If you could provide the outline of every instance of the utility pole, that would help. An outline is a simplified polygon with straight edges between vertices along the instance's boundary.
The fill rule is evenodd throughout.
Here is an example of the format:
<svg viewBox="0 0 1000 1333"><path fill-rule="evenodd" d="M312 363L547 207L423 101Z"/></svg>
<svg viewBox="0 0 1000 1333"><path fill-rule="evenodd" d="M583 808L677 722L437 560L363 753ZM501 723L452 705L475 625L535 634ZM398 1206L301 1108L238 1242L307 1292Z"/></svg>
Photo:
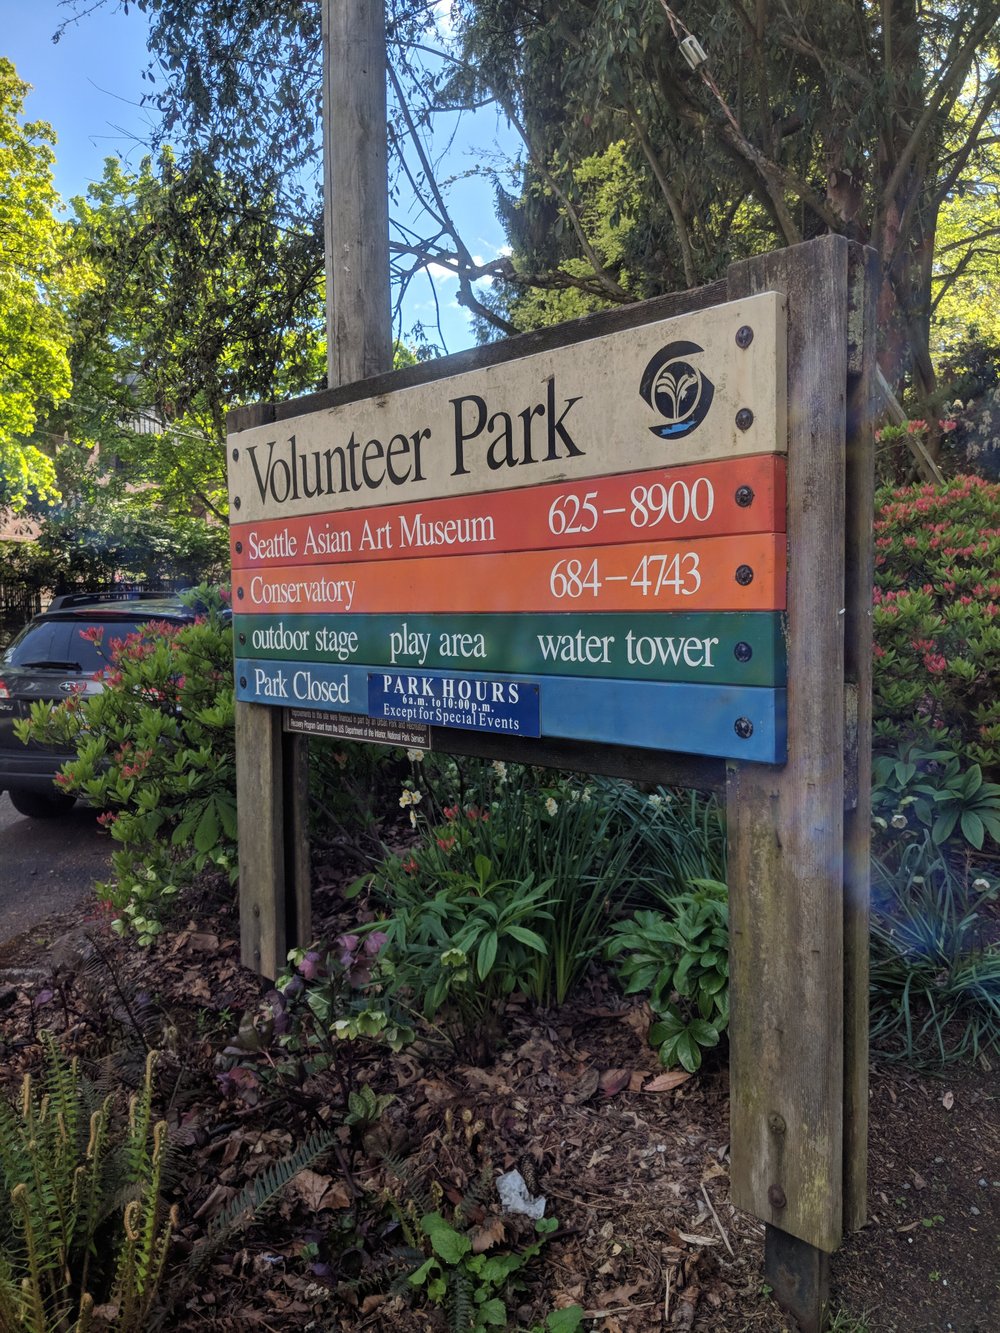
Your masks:
<svg viewBox="0 0 1000 1333"><path fill-rule="evenodd" d="M390 370L392 363L388 222L385 14L382 0L322 0L324 189L327 296L328 386L332 388ZM241 810L255 813L240 824L241 951L244 964L272 978L282 969L289 948L308 943L311 936L311 897L308 836L308 744L305 736L282 730L283 710L239 701L236 706L237 778Z"/></svg>
<svg viewBox="0 0 1000 1333"><path fill-rule="evenodd" d="M324 180L327 296L328 386L332 388L390 370L392 361L388 227L385 5L379 0L323 0L324 87L323 92Z"/></svg>

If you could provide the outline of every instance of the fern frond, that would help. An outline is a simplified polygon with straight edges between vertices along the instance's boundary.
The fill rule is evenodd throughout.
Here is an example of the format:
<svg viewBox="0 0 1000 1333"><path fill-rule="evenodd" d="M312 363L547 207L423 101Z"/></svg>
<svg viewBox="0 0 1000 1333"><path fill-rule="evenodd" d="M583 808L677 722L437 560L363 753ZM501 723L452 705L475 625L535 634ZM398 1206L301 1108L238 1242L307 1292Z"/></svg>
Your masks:
<svg viewBox="0 0 1000 1333"><path fill-rule="evenodd" d="M125 1148L126 1178L135 1183L145 1183L148 1178L150 1165L149 1156L149 1134L152 1116L153 1078L156 1056L155 1051L150 1051L147 1057L143 1083L139 1091L130 1101L129 1114L129 1130Z"/></svg>
<svg viewBox="0 0 1000 1333"><path fill-rule="evenodd" d="M379 1159L400 1182L403 1186L407 1199L413 1203L416 1217L438 1210L439 1202L425 1183L422 1173L415 1171L407 1160L388 1152L379 1154Z"/></svg>
<svg viewBox="0 0 1000 1333"><path fill-rule="evenodd" d="M471 1276L464 1267L458 1265L451 1269L449 1275L450 1279L449 1284L450 1325L452 1333L470 1333L474 1326L474 1314L473 1291Z"/></svg>
<svg viewBox="0 0 1000 1333"><path fill-rule="evenodd" d="M204 1240L194 1247L188 1261L189 1268L196 1271L217 1252L230 1236L242 1230L263 1214L271 1206L293 1177L310 1165L328 1151L336 1141L334 1133L319 1131L309 1136L297 1150L258 1174L213 1221Z"/></svg>
<svg viewBox="0 0 1000 1333"><path fill-rule="evenodd" d="M21 1327L21 1304L18 1291L10 1264L4 1254L0 1252L0 1328L13 1330Z"/></svg>

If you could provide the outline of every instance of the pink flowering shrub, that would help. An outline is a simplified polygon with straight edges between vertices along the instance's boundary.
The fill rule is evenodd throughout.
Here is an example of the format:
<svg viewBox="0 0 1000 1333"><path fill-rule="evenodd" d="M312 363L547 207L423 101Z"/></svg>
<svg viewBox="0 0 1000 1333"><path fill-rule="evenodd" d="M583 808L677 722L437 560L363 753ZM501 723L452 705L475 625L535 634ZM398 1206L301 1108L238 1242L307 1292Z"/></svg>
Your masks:
<svg viewBox="0 0 1000 1333"><path fill-rule="evenodd" d="M116 882L97 890L115 905L118 931L132 930L145 943L162 929L162 920L179 888L205 869L215 868L234 883L237 874L232 633L218 594L204 586L197 590L198 604L206 609L193 624L181 625L152 622L123 640L98 628L89 633L104 655L106 666L96 675L104 687L98 695L73 695L53 710L46 704L35 705L27 722L17 724L20 735L76 754L55 779L62 788L100 809L99 821L118 845L112 859Z"/></svg>
<svg viewBox="0 0 1000 1333"><path fill-rule="evenodd" d="M942 486L927 484L882 489L877 496L875 523L874 654L874 737L876 749L890 753L910 741L958 754L966 764L979 764L989 778L1000 778L1000 528L1000 485L966 474L952 478Z"/></svg>

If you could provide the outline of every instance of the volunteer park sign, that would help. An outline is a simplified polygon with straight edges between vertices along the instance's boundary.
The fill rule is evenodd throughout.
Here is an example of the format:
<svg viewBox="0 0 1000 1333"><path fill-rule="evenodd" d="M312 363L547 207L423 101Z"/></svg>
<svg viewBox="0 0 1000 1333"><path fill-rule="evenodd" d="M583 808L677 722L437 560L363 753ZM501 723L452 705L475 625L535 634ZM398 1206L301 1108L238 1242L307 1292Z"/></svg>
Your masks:
<svg viewBox="0 0 1000 1333"><path fill-rule="evenodd" d="M613 744L773 763L785 760L785 298L766 293L251 428L231 438L229 473L238 699L283 707L291 728L391 743L428 744L430 727Z"/></svg>
<svg viewBox="0 0 1000 1333"><path fill-rule="evenodd" d="M232 413L228 443L236 649L241 955L249 967L275 978L292 947L312 940L307 841L308 770L298 732L485 756L725 792L730 924L731 1201L765 1222L765 1277L805 1333L820 1333L829 1286L828 1255L865 1219L866 1181L873 456L871 411L878 256L834 235L734 264L717 283L327 391L299 402L255 405Z"/></svg>

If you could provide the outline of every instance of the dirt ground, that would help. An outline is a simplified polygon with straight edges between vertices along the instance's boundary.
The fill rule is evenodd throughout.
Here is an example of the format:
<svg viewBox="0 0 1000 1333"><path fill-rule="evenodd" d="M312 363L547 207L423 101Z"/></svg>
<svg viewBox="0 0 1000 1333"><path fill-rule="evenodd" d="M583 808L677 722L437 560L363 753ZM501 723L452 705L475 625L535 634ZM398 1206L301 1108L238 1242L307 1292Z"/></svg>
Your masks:
<svg viewBox="0 0 1000 1333"><path fill-rule="evenodd" d="M245 1184L290 1151L330 1113L330 1089L321 1083L248 1106L220 1076L217 1053L267 986L239 966L236 911L206 894L186 901L187 920L145 952L115 940L104 922L55 918L0 950L0 1077L10 1086L39 1059L38 1030L60 1031L63 1045L127 1081L143 1060L127 1010L142 1007L147 1038L160 1047L159 1087L177 1151L171 1197L180 1207L164 1328L180 1330L432 1330L446 1327L442 1312L399 1293L407 1217L418 1216L427 1197L444 1214L471 1192L465 1215L475 1247L495 1253L525 1245L532 1224L501 1214L494 1178L516 1168L559 1228L523 1272L523 1287L508 1299L508 1329L529 1329L557 1307L579 1303L586 1312L585 1328L610 1333L692 1330L702 1333L769 1333L789 1328L762 1281L762 1227L728 1204L728 1073L721 1059L680 1082L665 1078L644 1038L648 1015L596 970L572 1005L540 1016L516 1004L496 1060L484 1068L460 1064L426 1044L366 1061L357 1079L394 1098L378 1125L363 1138L296 1176L271 1212L229 1240L191 1279L186 1261L214 1218ZM869 1222L832 1259L833 1306L841 1328L884 1333L991 1333L1000 1327L1000 1083L985 1066L937 1077L877 1061L872 1065Z"/></svg>

